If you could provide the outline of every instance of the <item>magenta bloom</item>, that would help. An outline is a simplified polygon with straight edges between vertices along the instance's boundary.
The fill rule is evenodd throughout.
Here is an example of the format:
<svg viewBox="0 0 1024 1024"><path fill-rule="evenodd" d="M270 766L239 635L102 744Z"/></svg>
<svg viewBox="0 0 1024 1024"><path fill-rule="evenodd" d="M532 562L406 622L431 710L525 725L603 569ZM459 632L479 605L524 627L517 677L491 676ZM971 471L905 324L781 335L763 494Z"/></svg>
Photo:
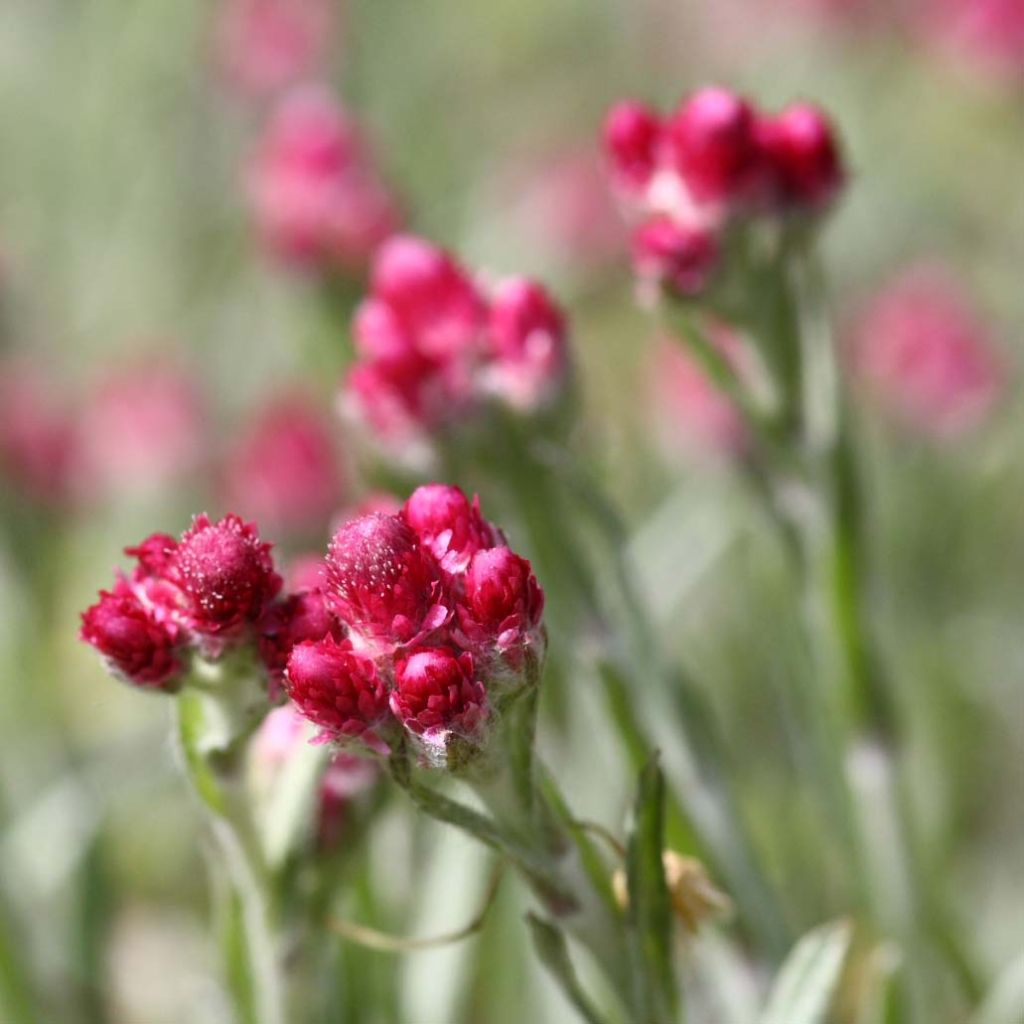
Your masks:
<svg viewBox="0 0 1024 1024"><path fill-rule="evenodd" d="M697 201L726 204L745 199L757 170L759 158L755 135L755 114L750 104L739 96L723 88L707 87L693 94L669 120L666 127L667 148L672 163Z"/></svg>
<svg viewBox="0 0 1024 1024"><path fill-rule="evenodd" d="M340 741L350 737L360 737L375 747L380 742L373 733L389 718L387 692L372 661L353 652L349 643L329 636L317 641L306 641L293 648L288 661L285 682L288 694L302 715L321 728L324 740Z"/></svg>
<svg viewBox="0 0 1024 1024"><path fill-rule="evenodd" d="M528 560L502 546L476 552L464 579L464 603L458 607L459 624L463 632L473 643L494 645L504 653L523 646L536 638L543 612L544 598Z"/></svg>
<svg viewBox="0 0 1024 1024"><path fill-rule="evenodd" d="M705 227L681 224L666 216L653 218L638 228L633 237L633 256L635 269L641 279L666 287L670 292L683 296L690 296L700 293L706 287L718 264L719 246L715 234Z"/></svg>
<svg viewBox="0 0 1024 1024"><path fill-rule="evenodd" d="M230 81L241 91L257 96L273 92L316 71L321 64L332 21L330 0L221 0L217 40L221 64Z"/></svg>
<svg viewBox="0 0 1024 1024"><path fill-rule="evenodd" d="M402 514L422 545L447 573L464 572L476 551L495 545L497 539L494 529L481 516L478 497L471 502L459 487L441 484L429 484L417 488L405 503Z"/></svg>
<svg viewBox="0 0 1024 1024"><path fill-rule="evenodd" d="M618 103L609 111L604 124L604 142L617 182L627 191L644 189L650 182L657 168L663 137L662 125L657 115L644 105L632 100L625 100Z"/></svg>
<svg viewBox="0 0 1024 1024"><path fill-rule="evenodd" d="M344 628L327 604L323 594L318 590L305 590L291 594L266 608L258 623L258 647L261 658L269 673L272 683L278 683L283 677L292 648L301 642L321 640L328 636L340 642L345 636Z"/></svg>
<svg viewBox="0 0 1024 1024"><path fill-rule="evenodd" d="M757 127L758 139L766 165L766 178L771 200L785 208L819 210L827 206L839 193L844 183L845 175L834 132L826 115L813 104L800 103L791 105L777 115L760 119Z"/></svg>
<svg viewBox="0 0 1024 1024"><path fill-rule="evenodd" d="M226 503L260 522L266 530L276 533L305 534L323 531L339 501L344 487L331 423L300 395L277 398L263 408L242 436L227 461L225 472Z"/></svg>
<svg viewBox="0 0 1024 1024"><path fill-rule="evenodd" d="M473 656L467 652L459 653L443 648L424 648L416 651L398 661L395 668L396 689L391 693L390 702L393 713L408 730L430 742L443 742L452 733L476 739L487 716L487 694L483 683L474 677Z"/></svg>
<svg viewBox="0 0 1024 1024"><path fill-rule="evenodd" d="M1019 80L1024 74L1024 5L1018 0L923 0L918 16L919 27L923 34L948 51L1001 78Z"/></svg>
<svg viewBox="0 0 1024 1024"><path fill-rule="evenodd" d="M183 536L174 554L168 574L180 588L184 599L184 612L191 630L205 637L222 638L237 632L244 624L254 622L281 587L282 579L275 571L270 553L271 545L260 541L256 526L232 514L215 523L205 515L196 516L191 527Z"/></svg>
<svg viewBox="0 0 1024 1024"><path fill-rule="evenodd" d="M448 615L438 569L404 520L396 516L374 513L354 519L337 531L331 541L327 558L325 593L343 622L372 647L391 646L409 642L444 623Z"/></svg>
<svg viewBox="0 0 1024 1024"><path fill-rule="evenodd" d="M184 668L179 653L181 633L171 622L161 620L145 607L130 584L124 578L118 578L112 591L101 591L97 602L82 614L81 639L96 649L103 657L112 673L128 682L143 687L166 690L173 689Z"/></svg>
<svg viewBox="0 0 1024 1024"><path fill-rule="evenodd" d="M300 268L331 272L354 273L365 267L377 246L397 229L399 218L396 204L382 181L354 124L339 105L324 90L308 87L287 95L275 112L250 169L249 186L252 209L258 227L270 251L284 262Z"/></svg>
<svg viewBox="0 0 1024 1024"><path fill-rule="evenodd" d="M199 469L204 459L205 410L195 381L180 369L155 361L120 369L104 379L90 396L81 418L80 431L85 485L91 490L117 494L130 493L152 494L180 483Z"/></svg>
<svg viewBox="0 0 1024 1024"><path fill-rule="evenodd" d="M854 335L854 360L863 380L873 393L908 425L934 437L954 437L978 425L990 411L1003 385L1002 370L992 345L989 331L972 308L957 281L940 268L923 266L906 271L874 298L861 318Z"/></svg>

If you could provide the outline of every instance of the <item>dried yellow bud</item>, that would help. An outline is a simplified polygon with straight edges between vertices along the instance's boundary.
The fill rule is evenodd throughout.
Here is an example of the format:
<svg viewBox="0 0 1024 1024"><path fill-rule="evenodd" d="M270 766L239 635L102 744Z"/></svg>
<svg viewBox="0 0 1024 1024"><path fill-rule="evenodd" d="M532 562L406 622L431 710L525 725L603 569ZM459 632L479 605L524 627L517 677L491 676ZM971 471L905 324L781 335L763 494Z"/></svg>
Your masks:
<svg viewBox="0 0 1024 1024"><path fill-rule="evenodd" d="M683 856L673 851L665 850L662 857L666 883L674 912L686 930L694 935L705 921L728 915L732 909L732 900L712 883L703 864L694 858ZM624 910L628 904L628 891L625 870L618 869L612 877L613 891L617 902Z"/></svg>

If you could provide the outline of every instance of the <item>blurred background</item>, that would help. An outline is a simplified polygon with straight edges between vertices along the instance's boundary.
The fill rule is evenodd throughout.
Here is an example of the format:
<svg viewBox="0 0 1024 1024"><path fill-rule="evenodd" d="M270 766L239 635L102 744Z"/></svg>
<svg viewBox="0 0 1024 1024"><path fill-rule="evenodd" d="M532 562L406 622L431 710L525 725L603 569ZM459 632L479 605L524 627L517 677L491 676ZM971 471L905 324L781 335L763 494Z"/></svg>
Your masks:
<svg viewBox="0 0 1024 1024"><path fill-rule="evenodd" d="M209 905L197 810L176 773L165 702L113 684L77 635L78 613L108 579L123 546L157 529L177 534L196 510L254 516L285 561L323 548L332 516L367 494L334 400L351 348L348 320L365 267L358 250L329 286L275 236L260 183L276 108L295 85L313 81L332 90L358 126L374 188L387 192L390 216L494 274L525 273L545 279L569 312L584 413L581 446L627 515L642 585L678 655L707 689L733 752L735 787L795 924L807 928L833 912L830 877L803 871L804 851L826 843L793 742L785 681L796 659L797 612L775 544L728 467L741 430L727 401L677 353L666 355L635 301L624 235L601 160L603 113L622 95L669 107L703 81L726 83L771 108L805 97L829 109L843 137L851 183L824 236L833 312L856 384L877 569L871 603L911 731L911 774L933 870L986 977L1021 952L1024 748L1024 431L1018 385L1024 326L1024 5L1007 0L493 0L473 5L455 0L184 0L163 4L5 0L0 17L0 966L0 1019L151 1024L229 1020L206 922ZM363 953L364 1006L336 1004L336 1019L427 1024L566 1020L565 1009L511 927L526 898L510 883L478 942L400 959ZM390 927L409 933L440 932L471 917L488 872L478 850L385 797L357 877L385 892ZM630 781L597 701L581 694L572 726L555 707L559 743L542 742L585 816L618 826ZM40 1017L15 1015L41 998Z"/></svg>

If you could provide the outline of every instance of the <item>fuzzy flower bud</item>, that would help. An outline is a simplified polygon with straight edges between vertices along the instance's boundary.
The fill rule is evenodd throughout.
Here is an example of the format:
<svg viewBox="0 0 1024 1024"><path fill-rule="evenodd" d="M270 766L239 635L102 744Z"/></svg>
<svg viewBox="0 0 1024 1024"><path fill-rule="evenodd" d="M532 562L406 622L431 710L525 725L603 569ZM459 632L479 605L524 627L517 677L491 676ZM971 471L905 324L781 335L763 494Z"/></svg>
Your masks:
<svg viewBox="0 0 1024 1024"><path fill-rule="evenodd" d="M327 559L325 592L340 617L363 640L373 646L407 643L444 623L448 615L438 574L411 528L399 517L376 513L359 517L340 528L331 540Z"/></svg>
<svg viewBox="0 0 1024 1024"><path fill-rule="evenodd" d="M696 225L683 225L666 216L656 216L637 229L633 236L633 256L636 272L642 280L662 285L670 291L683 296L696 295L706 287L718 263L719 247L715 234L709 229Z"/></svg>
<svg viewBox="0 0 1024 1024"><path fill-rule="evenodd" d="M393 199L381 181L356 130L345 113L326 92L307 87L287 97L276 112L252 164L249 180L251 202L256 223L270 250L284 262L304 269L351 272L362 269L377 246L397 228L399 218Z"/></svg>
<svg viewBox="0 0 1024 1024"><path fill-rule="evenodd" d="M777 116L762 119L758 125L758 140L764 156L772 199L784 208L819 210L830 204L842 188L844 172L835 133L827 117L818 107L808 103L798 103L788 107Z"/></svg>
<svg viewBox="0 0 1024 1024"><path fill-rule="evenodd" d="M741 97L723 88L707 87L693 94L669 121L666 128L669 155L696 201L728 204L745 197L758 157L755 141L755 120L753 108Z"/></svg>
<svg viewBox="0 0 1024 1024"><path fill-rule="evenodd" d="M303 716L321 728L321 738L326 741L340 742L346 738L361 738L376 749L381 742L374 732L387 720L389 714L386 689L372 661L353 652L347 641L338 641L328 636L316 641L306 641L295 646L288 660L285 683L289 696Z"/></svg>
<svg viewBox="0 0 1024 1024"><path fill-rule="evenodd" d="M211 638L224 638L234 633L246 623L255 621L283 584L281 578L275 571L270 553L271 545L261 542L255 525L230 514L215 524L205 515L198 515L174 552L169 574L182 591L189 627L201 635Z"/></svg>
<svg viewBox="0 0 1024 1024"><path fill-rule="evenodd" d="M112 591L101 591L99 600L82 614L81 639L96 649L104 658L112 674L141 687L172 691L183 668L178 652L179 631L173 624L159 619L145 606L127 581L119 577Z"/></svg>
<svg viewBox="0 0 1024 1024"><path fill-rule="evenodd" d="M259 652L273 683L278 684L283 677L292 648L301 642L320 640L329 636L338 641L344 638L344 629L328 606L322 593L317 590L308 590L291 594L282 601L269 606L259 620L258 627L259 638L258 642Z"/></svg>
<svg viewBox="0 0 1024 1024"><path fill-rule="evenodd" d="M442 484L428 484L420 487L410 495L403 509L403 517L418 538L421 545L428 550L446 572L457 573L465 570L476 552L493 546L497 538L494 530L481 516L478 497L471 502L460 488Z"/></svg>
<svg viewBox="0 0 1024 1024"><path fill-rule="evenodd" d="M227 462L224 487L228 506L256 519L267 531L297 534L322 532L341 498L342 478L331 425L302 396L290 395L274 400L261 411L243 435Z"/></svg>
<svg viewBox="0 0 1024 1024"><path fill-rule="evenodd" d="M395 670L396 689L392 692L390 700L393 713L406 728L429 743L443 745L451 732L470 740L477 736L487 716L487 697L483 683L475 678L472 654L465 652L460 654L441 648L420 649L397 662Z"/></svg>
<svg viewBox="0 0 1024 1024"><path fill-rule="evenodd" d="M544 604L544 595L536 580L529 562L506 547L502 546L476 552L464 579L465 602L458 609L460 627L471 642L495 645L501 652L509 652L521 647L535 637L540 625Z"/></svg>
<svg viewBox="0 0 1024 1024"><path fill-rule="evenodd" d="M547 291L537 282L524 278L512 278L501 283L493 294L490 313L489 341L493 362L489 370L491 386L515 408L528 410L545 403L557 394L564 379L567 367L566 329L564 316Z"/></svg>
<svg viewBox="0 0 1024 1024"><path fill-rule="evenodd" d="M427 358L445 358L461 354L477 346L484 319L484 303L473 281L448 253L417 237L402 235L390 238L376 254L372 274L372 292L377 299L390 307L398 324L414 336L416 349Z"/></svg>
<svg viewBox="0 0 1024 1024"><path fill-rule="evenodd" d="M617 103L609 112L604 122L604 142L616 179L621 186L628 190L640 190L646 187L655 171L660 143L662 138L662 129L659 119L649 108L635 101L628 100Z"/></svg>

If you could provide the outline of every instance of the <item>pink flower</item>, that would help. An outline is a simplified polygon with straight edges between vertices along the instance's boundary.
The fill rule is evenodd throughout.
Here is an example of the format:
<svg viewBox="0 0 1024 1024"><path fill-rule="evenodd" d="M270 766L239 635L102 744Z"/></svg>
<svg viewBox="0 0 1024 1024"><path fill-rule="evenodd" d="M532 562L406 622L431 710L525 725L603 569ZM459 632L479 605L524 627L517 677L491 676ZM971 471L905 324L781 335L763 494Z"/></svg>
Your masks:
<svg viewBox="0 0 1024 1024"><path fill-rule="evenodd" d="M397 330L406 330L415 350L425 357L442 360L477 350L484 323L485 305L471 278L448 253L419 238L401 234L392 238L381 247L374 261L371 281L372 295L390 310Z"/></svg>
<svg viewBox="0 0 1024 1024"><path fill-rule="evenodd" d="M772 201L785 208L801 208L813 211L827 207L841 190L845 176L834 132L826 115L813 104L799 103L789 106L777 115L759 119L757 127L758 140L766 165L765 170Z"/></svg>
<svg viewBox="0 0 1024 1024"><path fill-rule="evenodd" d="M496 287L492 296L488 337L492 359L487 371L489 386L514 408L526 411L536 409L551 402L561 391L568 367L568 353L564 316L545 289L534 281L522 277L507 279Z"/></svg>
<svg viewBox="0 0 1024 1024"><path fill-rule="evenodd" d="M284 262L301 268L352 273L364 268L377 246L398 228L399 216L394 200L382 182L352 121L337 103L322 89L307 87L287 95L275 112L250 169L249 189L254 218L269 249Z"/></svg>
<svg viewBox="0 0 1024 1024"><path fill-rule="evenodd" d="M406 501L402 514L422 545L434 558L444 571L451 573L463 572L476 552L497 542L495 531L481 516L478 498L474 497L472 504L459 487L441 484L430 484L419 487Z"/></svg>
<svg viewBox="0 0 1024 1024"><path fill-rule="evenodd" d="M42 367L19 362L0 365L0 469L14 487L32 499L52 506L65 506L73 500L80 464L77 425L68 405Z"/></svg>
<svg viewBox="0 0 1024 1024"><path fill-rule="evenodd" d="M261 658L275 687L282 680L292 648L301 642L320 640L328 636L339 641L345 637L344 628L327 604L325 597L319 590L305 590L287 595L283 600L269 605L264 611L258 623L258 647Z"/></svg>
<svg viewBox="0 0 1024 1024"><path fill-rule="evenodd" d="M331 28L331 6L327 0L222 0L218 28L219 55L226 74L240 90L257 96L275 91L316 71L321 63Z"/></svg>
<svg viewBox="0 0 1024 1024"><path fill-rule="evenodd" d="M734 458L742 454L748 444L748 430L741 414L732 401L709 377L697 360L672 339L665 339L657 351L652 378L655 403L660 415L665 450L673 454ZM713 336L717 344L725 346L724 355L734 366L738 358L732 336L716 331Z"/></svg>
<svg viewBox="0 0 1024 1024"><path fill-rule="evenodd" d="M415 651L397 661L395 669L396 689L390 694L391 711L405 728L432 744L444 744L451 732L469 739L477 739L488 714L486 690L482 682L474 677L473 656L466 652L460 654L444 648L426 648Z"/></svg>
<svg viewBox="0 0 1024 1024"><path fill-rule="evenodd" d="M604 122L604 143L616 180L627 191L639 191L645 189L650 182L657 167L664 131L657 115L644 105L632 100L619 101L609 112Z"/></svg>
<svg viewBox="0 0 1024 1024"><path fill-rule="evenodd" d="M180 588L184 601L184 614L191 629L202 637L223 639L233 636L247 623L255 622L282 585L281 577L275 572L269 545L260 540L256 526L232 514L215 523L205 515L197 515L174 552L168 572L169 578Z"/></svg>
<svg viewBox="0 0 1024 1024"><path fill-rule="evenodd" d="M633 260L637 274L642 280L665 287L669 292L684 296L697 295L706 288L717 266L719 258L719 245L714 232L702 226L681 224L667 216L656 216L639 227L633 235Z"/></svg>
<svg viewBox="0 0 1024 1024"><path fill-rule="evenodd" d="M666 145L672 163L697 201L726 205L745 200L757 170L759 157L755 137L755 114L750 104L740 96L722 88L706 87L693 94L668 121L666 128Z"/></svg>
<svg viewBox="0 0 1024 1024"><path fill-rule="evenodd" d="M81 639L96 649L103 657L112 673L126 681L141 687L173 691L184 669L179 653L181 633L173 624L159 619L143 605L134 590L124 578L117 578L113 591L101 591L97 602L82 614Z"/></svg>
<svg viewBox="0 0 1024 1024"><path fill-rule="evenodd" d="M321 728L321 739L336 742L349 738L360 738L373 748L378 748L381 742L374 732L387 722L389 715L386 689L372 661L353 652L348 641L339 641L329 636L317 641L306 641L294 646L288 661L285 682L288 695L302 715Z"/></svg>
<svg viewBox="0 0 1024 1024"><path fill-rule="evenodd" d="M529 562L506 547L502 546L479 551L474 555L464 580L464 603L458 607L459 624L464 635L475 645L492 645L505 654L536 640L544 608L544 595L536 580Z"/></svg>
<svg viewBox="0 0 1024 1024"><path fill-rule="evenodd" d="M296 395L277 398L262 409L243 434L227 461L224 486L227 504L256 519L272 532L306 534L323 531L342 494L342 477L331 424L303 397Z"/></svg>
<svg viewBox="0 0 1024 1024"><path fill-rule="evenodd" d="M1002 370L987 328L972 308L957 281L942 268L920 265L902 273L872 300L858 322L853 338L855 366L867 386L905 423L934 437L954 437L978 425L990 411L1002 387Z"/></svg>
<svg viewBox="0 0 1024 1024"><path fill-rule="evenodd" d="M363 516L351 521L336 532L330 543L327 559L325 593L343 622L373 649L410 642L443 624L449 615L437 567L403 519L378 513Z"/></svg>
<svg viewBox="0 0 1024 1024"><path fill-rule="evenodd" d="M1000 76L1019 79L1024 73L1024 4L1019 0L922 0L919 23L924 34L945 48Z"/></svg>
<svg viewBox="0 0 1024 1024"><path fill-rule="evenodd" d="M136 493L153 494L181 482L198 470L204 459L205 414L195 381L179 369L159 362L149 362L114 371L101 381L85 406L80 425L83 466L87 488L105 493Z"/></svg>

